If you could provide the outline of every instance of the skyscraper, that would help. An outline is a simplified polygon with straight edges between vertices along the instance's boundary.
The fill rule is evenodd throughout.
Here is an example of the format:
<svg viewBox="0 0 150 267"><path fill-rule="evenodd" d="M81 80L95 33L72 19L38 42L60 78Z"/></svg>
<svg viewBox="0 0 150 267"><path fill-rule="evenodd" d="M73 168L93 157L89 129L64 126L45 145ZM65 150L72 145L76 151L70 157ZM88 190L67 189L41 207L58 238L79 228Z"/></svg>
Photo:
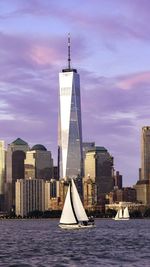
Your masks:
<svg viewBox="0 0 150 267"><path fill-rule="evenodd" d="M17 216L21 215L22 217L27 216L29 212L36 211L34 210L43 211L48 210L50 195L50 183L49 181L45 181L42 179L33 179L29 178L31 179L17 179L16 183L15 184L16 195L15 202L15 208L16 214Z"/></svg>
<svg viewBox="0 0 150 267"><path fill-rule="evenodd" d="M140 172L139 179L134 187L136 189L137 199L139 201L146 205L150 205L150 126L144 126L143 128L142 126L141 144L141 167Z"/></svg>
<svg viewBox="0 0 150 267"><path fill-rule="evenodd" d="M95 147L86 153L85 164L85 168L84 189L84 202L87 202L86 198L88 197L93 198L93 199L95 203L95 201L97 197L97 204L102 204L103 198L104 195L109 192L112 191L114 185L113 176L113 159L105 147L99 147L95 146ZM97 195L96 198L95 197L93 193L94 191Z"/></svg>
<svg viewBox="0 0 150 267"><path fill-rule="evenodd" d="M6 164L6 174L5 193L5 208L8 212L15 204L15 183L17 179L25 178L24 177L24 162L26 154L26 150L27 152L29 149L29 145L23 140L19 138L17 138L17 139L10 144L9 144L7 149Z"/></svg>
<svg viewBox="0 0 150 267"><path fill-rule="evenodd" d="M4 188L5 172L5 152L4 141L0 140L0 210L4 209L3 208L4 196Z"/></svg>
<svg viewBox="0 0 150 267"><path fill-rule="evenodd" d="M24 162L25 170L25 178L32 178L50 180L51 177L52 179L53 173L53 160L51 154L51 152L46 149L43 145L39 144L35 145L34 145L31 150L26 152L26 158Z"/></svg>
<svg viewBox="0 0 150 267"><path fill-rule="evenodd" d="M143 180L150 180L150 126L144 126L146 127L142 127L141 145L141 175L140 179Z"/></svg>
<svg viewBox="0 0 150 267"><path fill-rule="evenodd" d="M71 68L70 47L70 36L68 36L68 68L64 69L59 74L59 88L60 86L59 95L59 100L60 104L59 109L59 127L58 154L59 174L59 178L64 178L64 179L76 177L82 175L82 160L83 162L82 155L82 135L81 114L80 91L80 78L78 73L76 69Z"/></svg>
<svg viewBox="0 0 150 267"><path fill-rule="evenodd" d="M84 167L85 161L86 153L91 150L95 147L95 142L84 142L82 143L83 151L83 176L84 178L84 174L85 166Z"/></svg>

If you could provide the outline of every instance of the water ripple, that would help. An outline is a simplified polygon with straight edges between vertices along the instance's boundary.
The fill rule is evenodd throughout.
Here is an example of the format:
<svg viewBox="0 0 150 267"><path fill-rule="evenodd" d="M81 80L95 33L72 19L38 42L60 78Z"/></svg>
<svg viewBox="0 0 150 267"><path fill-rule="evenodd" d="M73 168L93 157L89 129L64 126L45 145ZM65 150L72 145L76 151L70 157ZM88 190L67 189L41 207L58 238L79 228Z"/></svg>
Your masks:
<svg viewBox="0 0 150 267"><path fill-rule="evenodd" d="M121 222L117 222L112 220L106 220L100 219L96 221L97 227L92 229L70 230L63 230L58 227L58 220L49 219L45 220L0 220L0 234L1 238L0 247L0 266L5 267L57 267L74 267L78 266L87 267L93 266L120 267L139 267L143 266L146 267L150 266L150 253L150 220L133 220Z"/></svg>

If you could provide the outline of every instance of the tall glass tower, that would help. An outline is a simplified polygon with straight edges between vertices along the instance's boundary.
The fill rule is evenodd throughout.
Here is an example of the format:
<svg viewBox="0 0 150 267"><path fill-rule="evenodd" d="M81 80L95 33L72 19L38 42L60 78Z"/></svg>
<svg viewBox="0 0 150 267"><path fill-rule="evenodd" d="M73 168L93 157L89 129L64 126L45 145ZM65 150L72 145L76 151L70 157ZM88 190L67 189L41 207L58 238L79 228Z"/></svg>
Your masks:
<svg viewBox="0 0 150 267"><path fill-rule="evenodd" d="M64 69L59 74L59 103L60 101L59 110L59 120L58 118L59 127L58 153L59 175L59 179L64 178L64 179L71 178L79 176L81 177L82 173L82 134L81 114L80 91L80 78L78 73L76 69L71 69L70 44L70 37L68 34L68 68Z"/></svg>

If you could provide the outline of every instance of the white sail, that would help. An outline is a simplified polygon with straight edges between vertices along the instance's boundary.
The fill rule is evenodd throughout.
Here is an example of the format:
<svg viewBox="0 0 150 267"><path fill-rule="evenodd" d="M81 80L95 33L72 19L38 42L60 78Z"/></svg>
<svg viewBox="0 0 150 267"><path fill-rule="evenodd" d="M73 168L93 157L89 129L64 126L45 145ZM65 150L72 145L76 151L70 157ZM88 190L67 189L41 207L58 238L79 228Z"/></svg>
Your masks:
<svg viewBox="0 0 150 267"><path fill-rule="evenodd" d="M70 183L68 189L67 194L65 200L65 201L63 209L60 220L61 225L62 224L73 224L77 223L77 222L74 215L71 203L70 195L71 191L70 193L71 188Z"/></svg>
<svg viewBox="0 0 150 267"><path fill-rule="evenodd" d="M73 179L71 180L72 186L72 197L73 205L76 216L79 222L80 221L87 221L89 220L87 216L82 203L79 195L77 190Z"/></svg>
<svg viewBox="0 0 150 267"><path fill-rule="evenodd" d="M119 214L119 218L122 218L123 216L122 209L120 207Z"/></svg>
<svg viewBox="0 0 150 267"><path fill-rule="evenodd" d="M115 217L115 220L119 219L119 210L118 210Z"/></svg>
<svg viewBox="0 0 150 267"><path fill-rule="evenodd" d="M129 218L130 217L129 214L128 208L127 206L124 210L123 218L124 217L125 218Z"/></svg>

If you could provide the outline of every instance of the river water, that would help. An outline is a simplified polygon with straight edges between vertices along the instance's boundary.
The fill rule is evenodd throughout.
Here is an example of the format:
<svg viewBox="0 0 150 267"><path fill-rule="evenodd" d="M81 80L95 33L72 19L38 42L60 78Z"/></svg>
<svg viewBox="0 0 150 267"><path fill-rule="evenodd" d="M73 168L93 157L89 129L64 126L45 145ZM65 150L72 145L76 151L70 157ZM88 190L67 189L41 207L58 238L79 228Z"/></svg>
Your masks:
<svg viewBox="0 0 150 267"><path fill-rule="evenodd" d="M69 230L65 230L58 228L58 219L37 219L35 220L0 220L0 266L5 267L43 267L47 266L62 267L69 266L73 267L80 266L84 267L88 266L99 267L99 266L110 267L114 266L121 267L142 267L150 267L150 220L142 219L123 221L119 221L100 219L96 219L96 228L91 229Z"/></svg>

